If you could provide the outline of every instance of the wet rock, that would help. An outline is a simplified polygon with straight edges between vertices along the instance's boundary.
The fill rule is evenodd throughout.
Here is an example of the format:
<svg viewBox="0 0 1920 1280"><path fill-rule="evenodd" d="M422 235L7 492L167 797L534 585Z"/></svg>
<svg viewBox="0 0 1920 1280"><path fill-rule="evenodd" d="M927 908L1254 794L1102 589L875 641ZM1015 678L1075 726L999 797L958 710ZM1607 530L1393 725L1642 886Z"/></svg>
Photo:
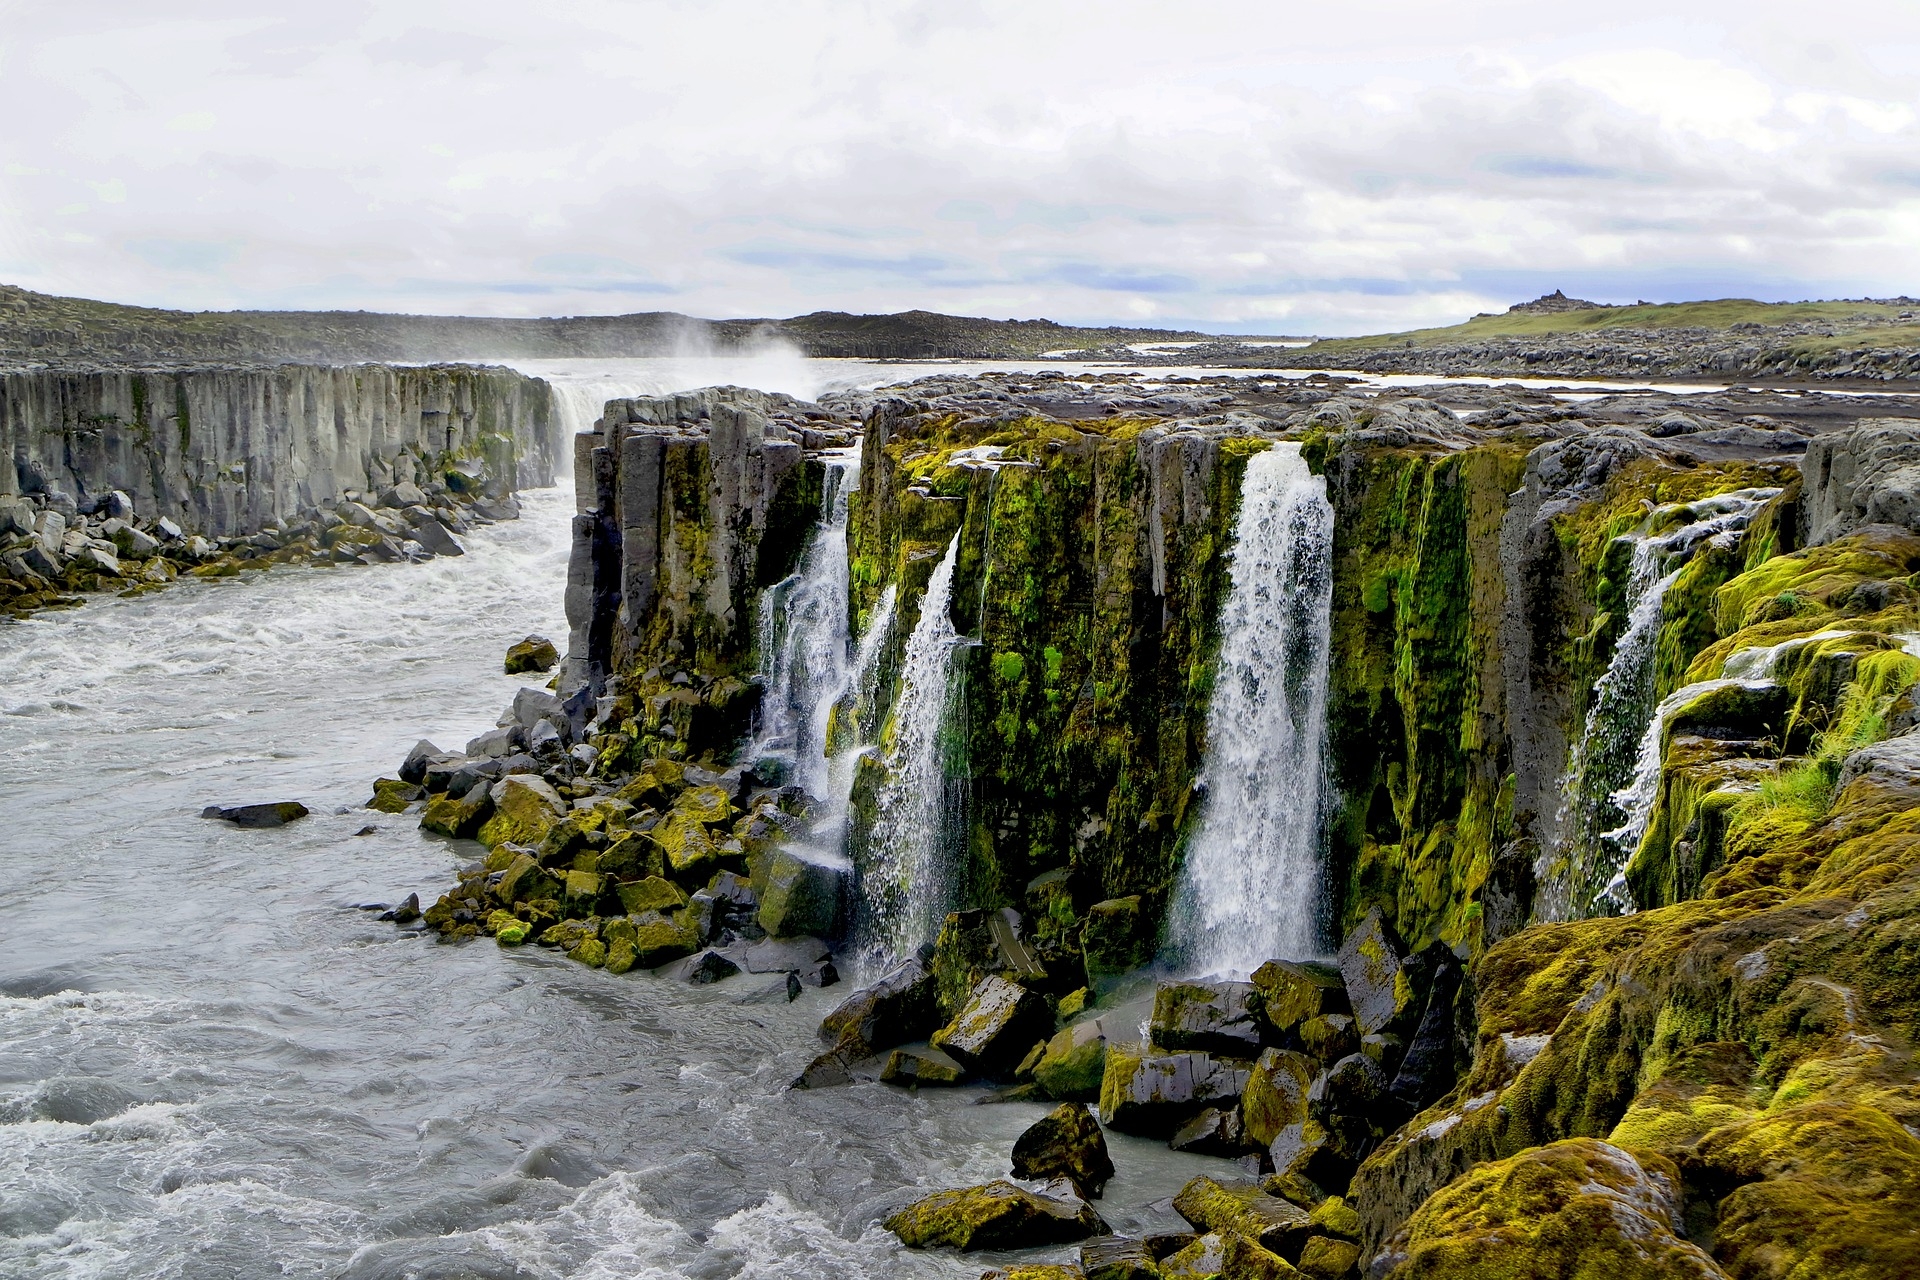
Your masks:
<svg viewBox="0 0 1920 1280"><path fill-rule="evenodd" d="M742 971L734 961L717 950L708 949L673 964L668 975L691 985L707 985L735 975Z"/></svg>
<svg viewBox="0 0 1920 1280"><path fill-rule="evenodd" d="M529 899L555 897L560 891L560 885L541 869L537 860L523 852L515 855L504 869L501 878L494 888L494 895L505 903L517 903Z"/></svg>
<svg viewBox="0 0 1920 1280"><path fill-rule="evenodd" d="M1267 1149L1287 1126L1300 1123L1307 1117L1307 1094L1319 1071L1318 1064L1301 1053L1268 1048L1256 1061L1249 1075L1242 1099L1242 1109L1247 1137L1260 1148Z"/></svg>
<svg viewBox="0 0 1920 1280"><path fill-rule="evenodd" d="M1300 1274L1281 1258L1252 1240L1235 1232L1213 1232L1202 1236L1163 1261L1160 1274L1166 1280L1294 1280Z"/></svg>
<svg viewBox="0 0 1920 1280"><path fill-rule="evenodd" d="M1363 1035L1383 1031L1405 1020L1414 995L1399 979L1406 953L1403 945L1377 907L1370 910L1342 944L1339 954L1339 966L1355 1017Z"/></svg>
<svg viewBox="0 0 1920 1280"><path fill-rule="evenodd" d="M961 1083L967 1076L965 1068L949 1055L936 1048L926 1046L893 1049L881 1076L882 1082L906 1086L928 1085L933 1086L949 1086Z"/></svg>
<svg viewBox="0 0 1920 1280"><path fill-rule="evenodd" d="M932 1044L946 1050L976 1073L990 1077L1005 1076L1052 1027L1053 1014L1044 997L998 975L989 975L974 988L972 995L953 1021L932 1036Z"/></svg>
<svg viewBox="0 0 1920 1280"><path fill-rule="evenodd" d="M409 893L406 899L396 907L381 914L378 918L384 921L390 921L398 925L405 925L420 919L422 914L417 893Z"/></svg>
<svg viewBox="0 0 1920 1280"><path fill-rule="evenodd" d="M1440 966L1433 978L1427 1004L1418 1029L1387 1091L1403 1114L1410 1117L1435 1102L1451 1090L1458 1076L1454 1003L1461 977L1457 963Z"/></svg>
<svg viewBox="0 0 1920 1280"><path fill-rule="evenodd" d="M1249 1073L1249 1064L1231 1059L1216 1059L1201 1051L1160 1052L1138 1043L1109 1043L1101 1093L1101 1121L1111 1129L1153 1137L1167 1137L1207 1105L1229 1106L1239 1101Z"/></svg>
<svg viewBox="0 0 1920 1280"><path fill-rule="evenodd" d="M547 673L559 662L560 655L552 641L542 636L530 635L508 648L504 666L505 674L512 675L526 673Z"/></svg>
<svg viewBox="0 0 1920 1280"><path fill-rule="evenodd" d="M1276 1036L1284 1036L1306 1020L1326 1014L1349 1014L1350 1008L1343 977L1337 967L1314 961L1300 962L1276 959L1268 961L1253 973L1250 980L1256 994L1254 1003L1271 1033Z"/></svg>
<svg viewBox="0 0 1920 1280"><path fill-rule="evenodd" d="M567 813L569 807L548 782L534 775L511 774L490 788L495 811L481 829L477 838L490 847L503 843L538 846Z"/></svg>
<svg viewBox="0 0 1920 1280"><path fill-rule="evenodd" d="M616 886L616 892L624 909L629 913L637 915L646 911L675 912L688 908L690 901L687 895L676 885L662 877L650 876L634 881L622 882Z"/></svg>
<svg viewBox="0 0 1920 1280"><path fill-rule="evenodd" d="M464 547L441 522L430 514L423 513L409 524L408 530L412 537L430 555L452 557L464 555Z"/></svg>
<svg viewBox="0 0 1920 1280"><path fill-rule="evenodd" d="M516 725L494 729L477 736L466 744L465 754L470 757L503 758L523 749L525 745L525 731Z"/></svg>
<svg viewBox="0 0 1920 1280"><path fill-rule="evenodd" d="M1238 1109L1208 1107L1179 1128L1168 1141L1169 1149L1194 1154L1229 1158L1241 1155L1251 1150L1241 1113Z"/></svg>
<svg viewBox="0 0 1920 1280"><path fill-rule="evenodd" d="M1155 942L1155 927L1137 894L1095 903L1088 910L1081 937L1087 986L1099 996L1114 988L1119 981L1151 961Z"/></svg>
<svg viewBox="0 0 1920 1280"><path fill-rule="evenodd" d="M424 739L418 741L409 752L399 771L399 776L403 781L416 784L425 784L428 766L436 759L446 759L446 755L433 743Z"/></svg>
<svg viewBox="0 0 1920 1280"><path fill-rule="evenodd" d="M1079 1265L1087 1280L1158 1280L1159 1274L1155 1259L1144 1240L1116 1236L1091 1239L1080 1247Z"/></svg>
<svg viewBox="0 0 1920 1280"><path fill-rule="evenodd" d="M1098 1019L1088 1019L1060 1029L1049 1041L1033 1069L1033 1079L1050 1098L1062 1101L1093 1101L1099 1098L1105 1073L1107 1041L1103 1025Z"/></svg>
<svg viewBox="0 0 1920 1280"><path fill-rule="evenodd" d="M493 806L488 788L480 787L458 797L445 794L434 796L429 802L420 820L420 828L455 838L473 839L491 815Z"/></svg>
<svg viewBox="0 0 1920 1280"><path fill-rule="evenodd" d="M798 972L814 969L830 958L830 948L815 936L783 939L765 939L749 945L745 954L745 966L748 972L757 974L787 971Z"/></svg>
<svg viewBox="0 0 1920 1280"><path fill-rule="evenodd" d="M202 818L223 820L245 828L271 828L283 826L309 815L309 811L304 805L296 801L261 803L229 807L209 806L202 811Z"/></svg>
<svg viewBox="0 0 1920 1280"><path fill-rule="evenodd" d="M1347 1015L1332 1014L1316 1016L1301 1023L1297 1029L1299 1039L1304 1049L1321 1063L1330 1064L1359 1051L1361 1046L1361 1038L1353 1018Z"/></svg>
<svg viewBox="0 0 1920 1280"><path fill-rule="evenodd" d="M382 778L375 781L373 795L366 807L383 812L396 814L405 812L411 804L425 798L427 793L423 786L408 783L403 780Z"/></svg>
<svg viewBox="0 0 1920 1280"><path fill-rule="evenodd" d="M925 1037L936 1026L932 976L921 958L915 956L899 965L872 984L855 991L821 1022L820 1035L834 1045L851 1044L861 1047L861 1056Z"/></svg>
<svg viewBox="0 0 1920 1280"><path fill-rule="evenodd" d="M981 1280L1085 1280L1085 1274L1081 1267L1071 1264L1025 1263L990 1269L982 1273Z"/></svg>
<svg viewBox="0 0 1920 1280"><path fill-rule="evenodd" d="M1296 1206L1254 1187L1227 1187L1205 1176L1190 1180L1173 1199L1173 1208L1200 1232L1229 1232L1243 1235L1278 1255L1296 1254L1313 1228L1308 1215Z"/></svg>
<svg viewBox="0 0 1920 1280"><path fill-rule="evenodd" d="M1298 1264L1298 1272L1315 1280L1337 1280L1355 1274L1360 1254L1360 1246L1355 1242L1317 1235L1309 1238L1302 1249Z"/></svg>
<svg viewBox="0 0 1920 1280"><path fill-rule="evenodd" d="M851 888L852 866L846 859L822 853L781 849L774 853L767 867L765 889L760 896L759 925L772 937L830 936L837 932L845 900Z"/></svg>
<svg viewBox="0 0 1920 1280"><path fill-rule="evenodd" d="M1092 1207L1072 1192L1071 1185L1062 1181L1044 1193L1035 1193L1003 1180L981 1186L940 1192L917 1201L888 1218L883 1224L911 1248L954 1247L961 1250L1029 1248L1077 1241L1107 1231Z"/></svg>
<svg viewBox="0 0 1920 1280"><path fill-rule="evenodd" d="M683 911L669 914L656 911L632 913L628 918L634 929L633 945L636 967L653 968L690 955L701 945Z"/></svg>
<svg viewBox="0 0 1920 1280"><path fill-rule="evenodd" d="M1012 1174L1019 1179L1034 1180L1068 1179L1083 1198L1098 1198L1115 1172L1101 1127L1085 1104L1070 1101L1062 1104L1022 1133L1012 1151Z"/></svg>
<svg viewBox="0 0 1920 1280"><path fill-rule="evenodd" d="M1341 1239L1358 1240L1362 1238L1363 1224L1358 1213L1341 1196L1332 1196L1322 1200L1309 1210L1309 1217L1316 1230Z"/></svg>
<svg viewBox="0 0 1920 1280"><path fill-rule="evenodd" d="M1344 1188L1353 1175L1357 1161L1352 1153L1316 1120L1310 1118L1302 1123L1287 1125L1269 1147L1269 1158L1278 1178L1298 1178L1322 1187Z"/></svg>
<svg viewBox="0 0 1920 1280"><path fill-rule="evenodd" d="M1384 1114L1381 1103L1386 1096L1388 1082L1377 1064L1365 1056L1355 1053L1337 1062L1315 1079L1308 1092L1308 1116L1356 1149L1376 1127L1393 1127L1375 1124Z"/></svg>
<svg viewBox="0 0 1920 1280"><path fill-rule="evenodd" d="M1252 999L1255 990L1250 983L1227 981L1203 982L1164 982L1157 987L1151 1025L1151 1039L1157 1047L1172 1050L1189 1049L1246 1058L1259 1054L1260 1029Z"/></svg>

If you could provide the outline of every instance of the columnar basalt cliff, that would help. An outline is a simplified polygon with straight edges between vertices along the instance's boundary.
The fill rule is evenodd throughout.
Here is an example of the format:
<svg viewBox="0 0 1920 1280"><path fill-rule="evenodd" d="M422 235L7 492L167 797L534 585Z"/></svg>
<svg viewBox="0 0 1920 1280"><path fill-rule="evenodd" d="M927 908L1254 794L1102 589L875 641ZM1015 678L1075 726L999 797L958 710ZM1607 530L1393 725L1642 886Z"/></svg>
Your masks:
<svg viewBox="0 0 1920 1280"><path fill-rule="evenodd" d="M422 751L382 798L435 790L426 825L483 839L492 854L427 915L443 933L556 944L587 963L675 962L690 982L764 964L827 982L822 956L858 927L862 877L887 864L889 786L957 781L961 802L915 809L949 823L938 935L910 940L822 1026L830 1045L797 1084L999 1082L1020 1097L1099 1102L1104 1125L1262 1164L1260 1187L1198 1179L1173 1202L1200 1238L1127 1274L1291 1274L1419 1277L1487 1274L1894 1276L1920 1267L1908 1221L1920 1167L1920 1078L1911 1059L1919 986L1920 662L1920 422L1750 395L1577 404L1491 388L1361 398L1333 386L1140 388L1089 380L940 379L818 406L731 389L613 405L581 445L564 699L532 697L462 757ZM1339 962L1285 955L1249 974L1160 981L1144 1036L1126 975L1151 963L1195 821L1240 492L1249 459L1285 438L1321 479L1333 514L1324 920ZM859 424L858 486L845 503L846 686L824 734L846 797L800 794L775 762L749 759L771 614L849 460ZM988 1186L926 1198L888 1220L911 1245L1052 1243L1098 1231L1091 1166L1057 1151L1072 1187ZM1094 1142L1080 1113L1056 1114L1015 1163L1036 1170L1035 1145ZM813 846L843 836L850 863Z"/></svg>
<svg viewBox="0 0 1920 1280"><path fill-rule="evenodd" d="M488 471L503 491L551 483L562 459L548 388L536 380L499 368L283 365L274 367L12 371L0 374L0 451L11 465L0 468L0 495L57 491L81 499L119 490L145 515L171 518L189 532L218 537L249 532L313 506L333 504L347 491L377 491L403 481L422 482L457 462Z"/></svg>

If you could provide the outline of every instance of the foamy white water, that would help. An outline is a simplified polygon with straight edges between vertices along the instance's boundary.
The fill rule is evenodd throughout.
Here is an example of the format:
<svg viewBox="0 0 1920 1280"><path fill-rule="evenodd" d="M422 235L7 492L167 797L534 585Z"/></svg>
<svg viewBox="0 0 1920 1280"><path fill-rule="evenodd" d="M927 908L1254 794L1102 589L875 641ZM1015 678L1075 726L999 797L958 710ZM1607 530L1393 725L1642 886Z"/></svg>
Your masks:
<svg viewBox="0 0 1920 1280"><path fill-rule="evenodd" d="M885 756L888 773L877 800L878 814L865 847L853 850L860 895L856 933L857 968L864 974L876 974L934 937L946 912L952 908L961 851L956 806L965 788L949 775L944 732L953 707L953 653L963 642L951 621L952 587L960 536L956 531L924 592L919 619L907 642Z"/></svg>
<svg viewBox="0 0 1920 1280"><path fill-rule="evenodd" d="M1169 921L1173 962L1189 972L1246 974L1270 957L1308 957L1320 948L1330 640L1333 514L1322 478L1312 474L1295 444L1281 443L1249 459L1231 560L1231 587L1220 617L1220 649L1208 716L1201 815L1186 845L1182 873Z"/></svg>

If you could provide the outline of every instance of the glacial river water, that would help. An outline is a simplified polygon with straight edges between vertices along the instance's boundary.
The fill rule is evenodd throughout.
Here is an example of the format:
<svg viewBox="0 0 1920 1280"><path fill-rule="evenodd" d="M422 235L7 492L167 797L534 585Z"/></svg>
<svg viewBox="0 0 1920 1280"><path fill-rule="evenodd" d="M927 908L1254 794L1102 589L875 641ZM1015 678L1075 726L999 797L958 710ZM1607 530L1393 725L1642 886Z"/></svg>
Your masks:
<svg viewBox="0 0 1920 1280"><path fill-rule="evenodd" d="M474 533L465 558L354 570L282 569L245 581L191 583L139 600L106 599L0 630L0 1195L0 1277L17 1278L491 1277L978 1276L984 1259L906 1253L874 1221L913 1192L1003 1176L1012 1141L1041 1107L976 1104L976 1090L911 1094L876 1085L810 1093L784 1088L816 1050L813 1028L844 990L808 991L790 1005L773 979L744 976L696 990L643 973L614 977L537 950L442 944L379 922L361 904L436 894L472 852L359 806L418 736L456 744L491 725L519 682L498 673L504 647L532 630L558 637L570 499L557 489L525 494L526 518ZM1159 1202L1212 1162L1116 1137L1119 1174L1101 1207L1116 1227L1173 1223ZM301 798L314 815L280 831L243 831L197 816L206 803Z"/></svg>

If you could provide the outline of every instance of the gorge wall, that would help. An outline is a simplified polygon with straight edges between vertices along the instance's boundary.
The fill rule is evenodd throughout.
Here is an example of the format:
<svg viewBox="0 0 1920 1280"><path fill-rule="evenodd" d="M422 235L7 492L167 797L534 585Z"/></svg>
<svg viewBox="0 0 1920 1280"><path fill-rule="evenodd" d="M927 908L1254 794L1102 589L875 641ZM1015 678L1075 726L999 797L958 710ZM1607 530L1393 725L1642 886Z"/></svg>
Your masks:
<svg viewBox="0 0 1920 1280"><path fill-rule="evenodd" d="M1333 521L1325 945L1389 964L1372 1046L1303 1070L1301 1118L1268 1151L1274 1196L1343 1191L1370 1275L1468 1276L1521 1255L1543 1275L1609 1260L1633 1274L1878 1276L1920 1265L1907 1222L1920 1172L1920 1078L1910 1057L1920 990L1920 656L1920 419L1837 421L1822 431L1699 401L1590 407L1494 390L1362 399L1327 388L1131 396L1066 379L928 380L884 399L811 405L731 390L613 404L582 448L569 614L576 631L562 691L600 697L587 729L595 771L656 788L672 760L729 765L756 723L764 593L791 574L859 423L859 484L846 506L847 627L873 669L833 707L826 750L852 761L846 848L864 866L898 768L909 662L928 599L942 604L950 656L933 760L958 787L947 920L929 961L942 1020L999 964L1050 1001L1152 961L1193 822L1241 479L1250 457L1286 437L1324 480ZM1391 1100L1330 1102L1333 1076L1352 1081L1405 1056ZM980 908L1012 908L1023 946L986 941ZM1107 1034L1059 1001L1072 1060ZM825 1054L807 1078L839 1081L870 1039ZM1164 1049L1114 1044L1106 1084ZM1251 1081L1235 1123L1255 1124Z"/></svg>
<svg viewBox="0 0 1920 1280"><path fill-rule="evenodd" d="M330 506L349 491L372 492L403 482L422 482L455 465L506 489L549 484L565 460L549 389L539 381L499 368L281 365L272 367L66 370L42 368L0 372L0 496L61 492L79 500L121 490L146 519L170 518L189 532L215 537L248 533L316 506Z"/></svg>

